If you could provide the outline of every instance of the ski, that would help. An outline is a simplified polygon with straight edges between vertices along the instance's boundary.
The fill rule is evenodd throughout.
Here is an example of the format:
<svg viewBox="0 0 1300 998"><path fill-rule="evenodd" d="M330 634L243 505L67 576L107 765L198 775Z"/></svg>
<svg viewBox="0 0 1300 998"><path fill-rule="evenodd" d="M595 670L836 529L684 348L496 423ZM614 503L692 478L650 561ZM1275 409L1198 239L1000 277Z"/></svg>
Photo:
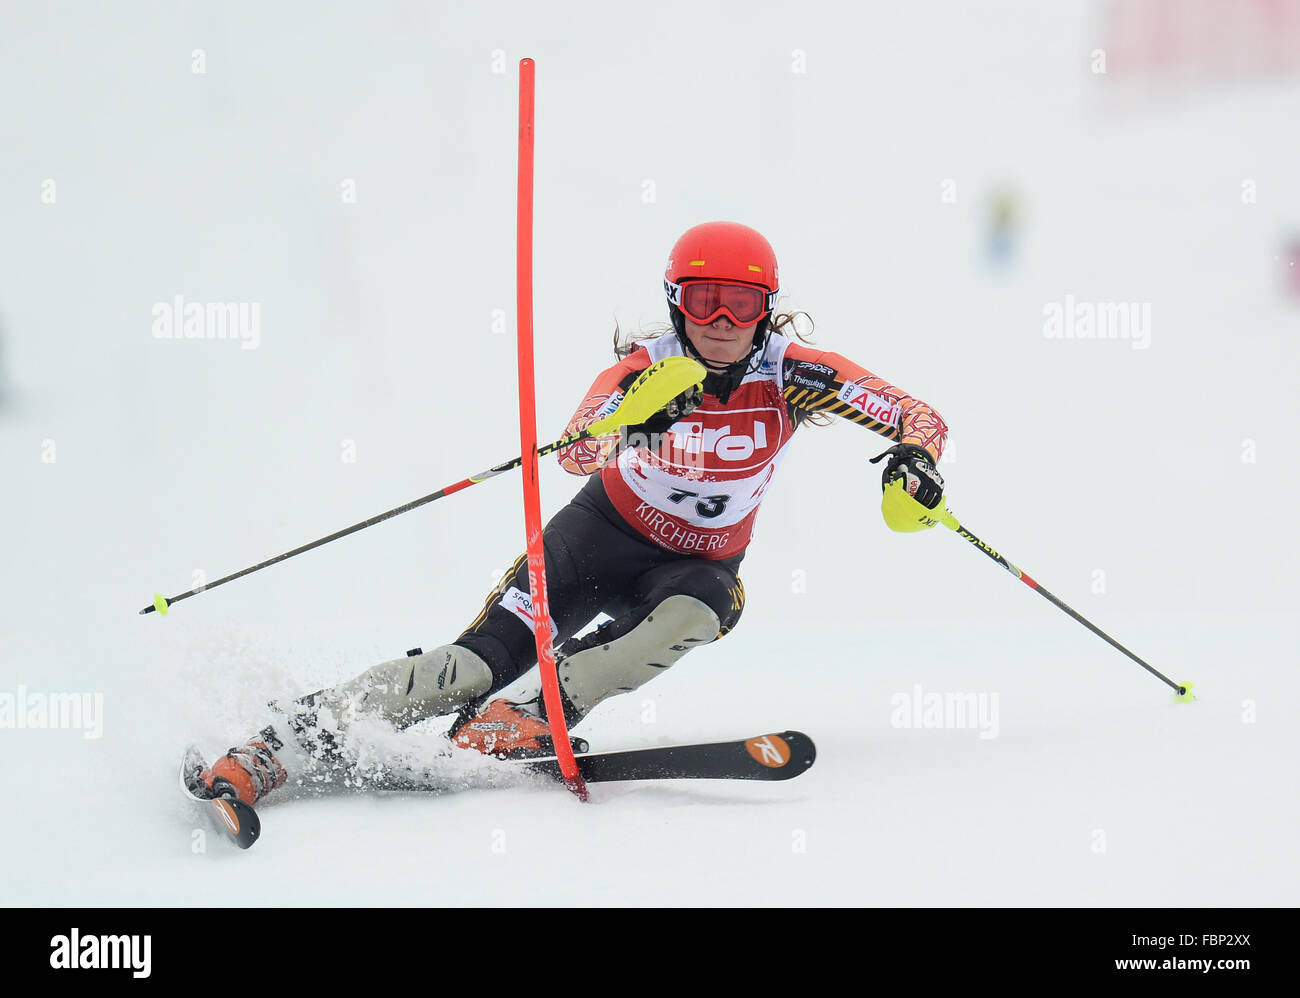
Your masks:
<svg viewBox="0 0 1300 998"><path fill-rule="evenodd" d="M812 766L817 755L812 738L801 732L786 731L733 741L674 745L580 755L576 757L580 773L587 782L606 782L667 779L784 780L795 778ZM561 779L557 758L549 757L517 763L522 767Z"/></svg>
<svg viewBox="0 0 1300 998"><path fill-rule="evenodd" d="M808 735L794 730L723 742L682 744L616 751L579 754L575 756L581 776L588 783L629 781L694 779L775 781L793 779L811 767L816 757L815 745ZM385 775L369 782L371 789L423 792L445 790L445 784L435 777L425 780L415 777ZM503 761L503 766L563 779L557 756Z"/></svg>
<svg viewBox="0 0 1300 998"><path fill-rule="evenodd" d="M816 746L808 735L795 730L728 741L684 744L576 755L581 776L589 783L681 779L778 781L792 779L809 770L816 758ZM190 800L201 806L220 830L239 848L248 849L260 837L260 820L254 808L233 796L211 796L198 775L207 767L202 754L192 746L186 750L180 769L180 786ZM370 790L409 792L444 792L447 788L445 778L385 775L353 785ZM562 780L559 762L555 756L503 761L501 765Z"/></svg>
<svg viewBox="0 0 1300 998"><path fill-rule="evenodd" d="M260 820L254 809L235 796L213 796L203 783L199 775L207 766L203 756L195 746L189 746L184 753L179 774L181 788L188 798L202 809L217 828L240 849L248 849L260 836Z"/></svg>

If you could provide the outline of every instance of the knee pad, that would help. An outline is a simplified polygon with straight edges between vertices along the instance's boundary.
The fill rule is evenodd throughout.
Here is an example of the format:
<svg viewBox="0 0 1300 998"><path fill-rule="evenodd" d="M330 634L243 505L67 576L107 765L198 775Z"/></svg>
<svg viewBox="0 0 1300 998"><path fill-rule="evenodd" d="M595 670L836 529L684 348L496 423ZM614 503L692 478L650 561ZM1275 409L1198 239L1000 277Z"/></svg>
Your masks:
<svg viewBox="0 0 1300 998"><path fill-rule="evenodd" d="M321 724L340 730L358 716L378 716L399 728L405 728L429 717L451 713L489 692L492 682L491 670L481 657L467 649L454 644L442 646L429 652L388 661L375 666L354 679L311 695L311 704ZM333 724L321 715L322 711L329 711Z"/></svg>
<svg viewBox="0 0 1300 998"><path fill-rule="evenodd" d="M617 638L603 643L598 638L595 643L582 642L583 647L564 657L558 666L560 686L578 720L609 696L633 691L669 668L693 647L716 640L720 633L719 618L712 608L695 597L678 594L664 599L635 626Z"/></svg>

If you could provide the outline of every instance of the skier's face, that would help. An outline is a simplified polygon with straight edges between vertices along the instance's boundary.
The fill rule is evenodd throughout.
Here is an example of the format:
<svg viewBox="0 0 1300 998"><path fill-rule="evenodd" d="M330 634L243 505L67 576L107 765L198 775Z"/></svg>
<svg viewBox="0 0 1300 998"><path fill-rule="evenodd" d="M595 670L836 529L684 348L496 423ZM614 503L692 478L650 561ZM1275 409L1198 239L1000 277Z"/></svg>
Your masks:
<svg viewBox="0 0 1300 998"><path fill-rule="evenodd" d="M732 364L744 359L750 353L757 325L742 327L735 325L726 315L721 315L708 325L700 325L686 318L685 325L687 335L691 343L704 359L719 364Z"/></svg>

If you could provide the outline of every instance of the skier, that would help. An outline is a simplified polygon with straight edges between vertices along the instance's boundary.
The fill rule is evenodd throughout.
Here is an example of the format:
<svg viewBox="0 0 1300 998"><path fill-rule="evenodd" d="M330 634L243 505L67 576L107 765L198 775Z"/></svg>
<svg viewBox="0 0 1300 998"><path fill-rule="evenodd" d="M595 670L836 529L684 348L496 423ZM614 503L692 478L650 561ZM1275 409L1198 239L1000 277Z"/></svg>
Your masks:
<svg viewBox="0 0 1300 998"><path fill-rule="evenodd" d="M908 493L928 509L938 505L944 484L936 469L948 428L934 408L840 355L800 344L792 313L773 314L779 287L775 253L761 233L735 222L711 222L690 228L673 246L663 279L673 331L615 347L622 360L599 375L564 432L569 436L614 411L636 376L661 358L686 354L708 371L702 385L683 392L643 425L571 445L557 453L562 468L588 481L544 528L543 541L563 711L571 728L609 696L631 692L668 669L693 648L721 638L736 626L746 600L738 570L751 537L758 508L799 424L837 414L898 441L884 453L883 485L903 476ZM551 732L540 695L517 703L495 695L536 663L526 557L521 555L487 599L480 613L452 644L377 665L349 681L277 707L273 723L204 770L201 778L212 793L235 791L247 804L316 766L346 765L348 727L361 717L381 718L400 730L432 716L458 713L448 736L456 746L505 758L553 754ZM584 637L573 636L602 612L612 618Z"/></svg>

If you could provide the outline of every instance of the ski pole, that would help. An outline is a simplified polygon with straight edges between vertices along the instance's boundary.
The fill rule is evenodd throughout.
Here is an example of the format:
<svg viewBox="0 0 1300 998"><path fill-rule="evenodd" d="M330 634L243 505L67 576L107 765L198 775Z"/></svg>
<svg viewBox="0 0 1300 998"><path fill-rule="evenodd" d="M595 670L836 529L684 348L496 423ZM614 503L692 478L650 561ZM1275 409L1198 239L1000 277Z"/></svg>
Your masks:
<svg viewBox="0 0 1300 998"><path fill-rule="evenodd" d="M926 529L940 523L952 530L1047 600L1173 689L1179 702L1188 702L1194 699L1191 682L1176 683L1084 617L1041 585L1035 580L961 524L946 507L946 498L941 498L936 509L927 509L906 493L902 478L893 481L886 487L882 507L887 524L896 531L907 532Z"/></svg>
<svg viewBox="0 0 1300 998"><path fill-rule="evenodd" d="M613 413L596 421L583 430L537 448L537 456L542 457L583 440L612 433L624 426L633 426L642 423L682 392L701 385L706 372L698 362L683 356L672 356L658 361L643 372L629 388ZM212 582L168 598L156 593L152 604L138 611L142 615L157 611L164 616L175 603L261 570L519 467L524 459L522 455L426 495Z"/></svg>

